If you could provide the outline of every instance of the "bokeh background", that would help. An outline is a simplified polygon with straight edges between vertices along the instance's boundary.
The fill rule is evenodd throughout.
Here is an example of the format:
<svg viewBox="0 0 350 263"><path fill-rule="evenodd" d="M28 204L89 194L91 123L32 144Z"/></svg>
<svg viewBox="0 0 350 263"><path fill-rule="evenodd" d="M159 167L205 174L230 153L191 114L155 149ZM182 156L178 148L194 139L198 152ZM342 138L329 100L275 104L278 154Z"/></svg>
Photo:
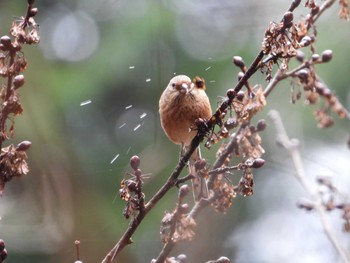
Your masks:
<svg viewBox="0 0 350 263"><path fill-rule="evenodd" d="M133 154L140 155L142 172L151 173L144 189L147 199L164 183L177 161L179 149L165 138L159 123L158 100L163 89L174 74L198 75L206 78L208 94L214 109L227 89L235 85L238 70L232 64L232 56L240 54L248 64L259 51L264 31L270 21L279 21L291 2L286 0L247 1L223 0L219 1L171 0L154 1L146 0L59 0L37 1L41 40L40 46L25 47L23 51L28 61L28 68L25 73L26 83L21 92L24 114L15 118L15 136L11 143L29 140L33 143L29 152L30 174L7 184L0 202L0 238L4 239L9 253L6 263L25 262L75 262L74 240L81 240L81 258L84 263L100 261L116 242L128 225L122 214L124 204L118 197L120 182L129 170L128 161ZM296 207L297 202L309 197L292 175L295 171L287 153L275 145L276 132L267 117L268 109L276 109L280 111L290 136L300 139L300 149L310 182L318 190L313 178L318 175L330 175L341 192L350 195L350 182L349 151L346 144L349 134L349 121L336 119L335 125L327 130L319 130L312 114L315 107L305 105L302 99L294 105L290 103L290 81L283 81L268 99L268 107L254 120L267 119L269 126L263 135L266 165L255 173L255 194L250 198L237 197L227 214L218 214L209 209L198 218L198 232L193 242L180 244L173 254L186 253L190 262L201 262L227 255L233 262L338 262L339 258L323 232L319 218L312 212L307 213ZM331 62L317 67L318 72L328 86L339 95L341 101L349 108L350 36L350 24L337 18L339 9L336 4L318 23L317 52L332 48L335 56ZM159 235L160 222L164 212L174 209L177 193L174 188L158 205L145 220L133 238L135 243L124 250L118 262L148 262L157 256L162 246ZM26 1L1 0L0 5L0 34L7 34L14 17L24 14ZM342 232L341 213L336 211L329 216L338 237L349 252L349 235ZM201 151L210 164L215 160L215 148ZM250 82L266 85L263 74L257 73ZM295 16L297 20L307 10L301 6Z"/></svg>

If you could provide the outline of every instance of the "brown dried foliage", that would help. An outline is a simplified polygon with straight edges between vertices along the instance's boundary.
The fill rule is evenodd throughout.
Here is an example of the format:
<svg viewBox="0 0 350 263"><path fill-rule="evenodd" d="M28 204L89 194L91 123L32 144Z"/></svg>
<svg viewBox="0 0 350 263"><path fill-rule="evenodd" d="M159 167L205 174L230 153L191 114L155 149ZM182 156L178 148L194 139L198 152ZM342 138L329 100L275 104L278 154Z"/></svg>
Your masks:
<svg viewBox="0 0 350 263"><path fill-rule="evenodd" d="M25 70L27 66L27 62L21 49L23 44L38 44L40 39L37 25L34 18L38 12L37 8L33 7L34 1L28 1L27 13L25 17L21 17L13 22L10 31L11 37L5 35L0 38L0 76L4 79L1 85L0 96L1 101L0 110L0 146L1 150L0 161L0 193L2 193L6 182L10 181L14 177L19 177L29 172L28 166L26 161L27 157L25 151L29 149L31 143L27 141L23 142L16 147L12 144L6 147L2 146L4 141L14 136L15 131L14 126L14 121L13 117L23 113L23 108L21 102L19 93L20 89L24 84L24 77L22 74ZM9 122L11 127L6 127Z"/></svg>

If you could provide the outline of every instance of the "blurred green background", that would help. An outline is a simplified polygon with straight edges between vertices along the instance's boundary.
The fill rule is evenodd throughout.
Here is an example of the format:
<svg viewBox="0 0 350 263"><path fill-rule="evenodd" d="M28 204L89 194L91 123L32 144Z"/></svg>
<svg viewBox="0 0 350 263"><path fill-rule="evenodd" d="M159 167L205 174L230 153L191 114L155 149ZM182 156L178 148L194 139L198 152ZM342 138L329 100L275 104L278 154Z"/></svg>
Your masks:
<svg viewBox="0 0 350 263"><path fill-rule="evenodd" d="M35 20L40 24L41 46L26 46L23 50L29 66L25 73L26 83L21 92L24 114L15 118L15 136L11 143L29 140L33 143L29 153L30 174L7 184L0 202L0 238L5 240L9 256L5 263L24 262L75 262L74 240L81 240L81 258L84 263L99 262L120 237L129 224L122 216L124 204L118 197L120 182L130 169L128 165L129 158L136 154L141 156L141 171L151 174L145 185L146 198L151 196L164 182L177 162L179 149L166 138L160 126L158 112L158 100L162 91L174 74L198 75L206 78L208 94L214 109L227 89L235 86L238 70L231 64L232 56L241 55L248 65L259 51L264 31L270 21L279 21L291 1L224 0L219 1L171 0L154 1L146 0L71 0L57 1L36 1L39 13ZM200 262L226 256L237 262L337 262L338 257L323 233L317 216L297 209L295 203L306 195L292 176L294 171L286 153L275 145L275 129L270 125L263 135L266 165L256 173L255 195L249 198L237 197L231 209L224 215L208 210L198 218L198 232L193 242L180 244L172 254L186 253L190 262ZM311 182L320 173L330 175L349 193L349 154L345 144L348 137L349 122L336 119L336 124L328 130L319 130L313 116L314 106L306 106L301 99L294 105L290 103L290 81L281 83L268 99L268 108L255 119L266 118L268 110L274 108L280 110L290 136L298 138ZM318 73L345 105L349 106L350 54L348 50L350 39L349 23L336 18L339 8L337 4L319 20L317 50L333 49L334 57L331 62L317 67ZM162 246L159 235L160 222L165 211L171 211L175 205L177 192L174 188L158 205L145 220L133 238L135 243L124 250L118 262L148 262L157 256ZM0 35L7 34L13 19L25 13L26 1L1 0L0 5ZM344 245L349 249L349 238L341 230L340 214L331 219ZM202 151L204 156L212 164L215 159L215 148ZM263 74L257 73L250 82L266 85ZM295 16L296 20L307 11L301 6Z"/></svg>

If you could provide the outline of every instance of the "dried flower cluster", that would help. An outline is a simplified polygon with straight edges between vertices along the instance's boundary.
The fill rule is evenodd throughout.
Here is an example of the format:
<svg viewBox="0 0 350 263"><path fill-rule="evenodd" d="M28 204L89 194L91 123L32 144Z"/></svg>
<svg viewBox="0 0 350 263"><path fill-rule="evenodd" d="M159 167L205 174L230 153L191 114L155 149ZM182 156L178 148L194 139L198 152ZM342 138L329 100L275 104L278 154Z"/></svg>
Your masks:
<svg viewBox="0 0 350 263"><path fill-rule="evenodd" d="M37 8L33 7L34 1L28 0L27 12L25 17L21 17L12 24L10 31L12 38L6 35L0 38L0 75L3 79L0 92L1 105L0 106L0 146L1 150L0 159L0 193L2 193L6 182L10 181L14 177L19 177L29 172L26 160L27 156L25 152L29 149L31 143L27 141L22 142L16 147L12 144L3 148L3 142L13 136L15 131L14 126L14 119L11 117L21 114L23 110L20 99L19 90L23 87L25 80L23 73L27 66L27 62L21 50L23 44L38 44L40 40L38 31L38 27L34 19L38 12ZM7 127L9 121L11 127Z"/></svg>
<svg viewBox="0 0 350 263"><path fill-rule="evenodd" d="M348 0L339 0L339 3L341 7L341 10L339 12L339 16L340 18L345 20L349 20L349 4Z"/></svg>
<svg viewBox="0 0 350 263"><path fill-rule="evenodd" d="M186 214L189 212L189 205L183 202L183 198L189 194L190 190L189 185L184 185L179 188L178 202L174 211L170 213L166 212L161 222L160 235L161 233L161 239L163 243L173 242L174 243L178 242L182 240L192 240L195 234L194 230L196 226L194 219Z"/></svg>
<svg viewBox="0 0 350 263"><path fill-rule="evenodd" d="M317 31L315 22L322 12L328 7L331 2L326 3L321 7L314 1L307 1L304 5L310 9L309 14L302 18L296 23L293 22L293 17L290 11L285 14L280 24L272 23L266 31L262 49L268 58L265 62L260 64L261 70L266 68L267 80L271 80L273 66L281 58L282 62L270 86L270 88L277 84L281 80L288 78L292 78L291 101L294 103L302 97L301 86L303 88L306 103L312 105L318 103L322 98L323 104L313 112L319 127L322 128L330 127L334 122L330 112L336 113L341 118L350 117L347 111L333 92L330 90L316 73L316 65L326 63L332 60L333 55L331 50L324 50L321 55L317 54L314 44L317 38ZM289 60L294 57L302 64L293 70L287 71ZM343 15L340 16L344 18L349 11L347 8L347 1L340 1ZM309 58L305 60L305 54L300 49L309 46L311 53ZM268 94L270 90L264 92Z"/></svg>
<svg viewBox="0 0 350 263"><path fill-rule="evenodd" d="M264 152L264 150L261 145L261 139L259 132L265 130L266 124L264 120L259 120L256 126L248 125L249 122L245 123L238 131L231 136L231 142L233 142L230 148L231 154L228 155L222 166L208 172L213 179L213 182L209 188L213 194L212 204L218 212L225 212L232 204L232 199L236 197L238 193L243 196L251 196L253 193L253 188L254 184L253 177L252 168L261 168L264 164L264 160L260 158ZM242 171L240 180L239 180L237 185L233 185L232 180L228 179L229 172L234 171L232 170ZM240 163L234 166L229 166L230 161L233 156L243 159ZM217 153L218 157L225 152L228 145L224 143L219 149Z"/></svg>
<svg viewBox="0 0 350 263"><path fill-rule="evenodd" d="M305 91L305 99L308 104L315 104L319 102L320 98L324 101L320 108L316 109L314 113L319 127L322 128L330 127L333 123L333 119L330 115L331 111L337 114L339 118L345 118L347 115L347 111L343 105L342 105L337 97L323 82L318 76L316 72L315 65L328 62L332 59L332 50L326 50L320 55L314 52L308 60L304 60L305 54L299 50L297 58L302 64L299 66L297 71L293 71L291 76L298 87L303 86L303 90ZM292 92L292 100L293 102L299 99L301 96L299 95L295 96ZM300 89L298 93L300 94Z"/></svg>
<svg viewBox="0 0 350 263"><path fill-rule="evenodd" d="M121 183L121 187L119 190L119 194L121 199L127 202L123 214L127 219L131 216L135 217L136 214L144 209L144 194L142 191L143 182L142 179L144 177L141 170L139 168L140 164L140 160L138 156L132 156L130 160L130 165L134 171L134 174L127 174L132 177L128 179L123 179Z"/></svg>

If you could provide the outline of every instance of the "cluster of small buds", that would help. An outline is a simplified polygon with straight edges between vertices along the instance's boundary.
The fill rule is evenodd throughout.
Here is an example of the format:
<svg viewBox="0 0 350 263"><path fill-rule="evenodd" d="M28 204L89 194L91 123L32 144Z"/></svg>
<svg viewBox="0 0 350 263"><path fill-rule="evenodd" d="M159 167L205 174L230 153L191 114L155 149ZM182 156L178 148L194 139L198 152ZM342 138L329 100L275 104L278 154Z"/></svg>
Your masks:
<svg viewBox="0 0 350 263"><path fill-rule="evenodd" d="M241 80L244 76L247 70L247 68L242 57L238 56L234 56L232 60L233 64L238 67L239 67L241 71L238 73L237 77L238 81L242 81ZM249 97L255 96L254 95L252 91L252 87L250 85L248 79L244 84L246 87L247 88ZM237 100L242 101L242 93L240 90L237 95Z"/></svg>
<svg viewBox="0 0 350 263"><path fill-rule="evenodd" d="M0 241L0 263L3 263L7 257L8 256L7 251L5 247L5 243L1 238Z"/></svg>
<svg viewBox="0 0 350 263"><path fill-rule="evenodd" d="M194 229L197 226L193 218L187 215L189 212L190 208L187 203L183 203L183 199L188 195L190 191L190 187L185 184L180 187L178 197L178 202L173 212L166 212L161 222L160 233L161 239L163 243L173 242L175 243L182 240L192 240L195 234Z"/></svg>
<svg viewBox="0 0 350 263"><path fill-rule="evenodd" d="M321 54L313 53L309 59L305 61L305 56L302 51L298 51L296 58L302 64L300 69L290 76L297 80L296 82L298 86L302 86L305 92L306 102L309 104L316 104L319 100L319 98L323 98L325 100L325 104L320 107L321 108L315 110L314 114L319 127L324 128L332 126L334 122L330 114L330 110L334 112L341 118L346 117L346 110L337 97L331 91L320 79L317 75L315 71L315 64L326 63L332 60L333 54L332 50L324 50ZM293 89L292 94L292 103L301 98L301 93L299 89L296 96Z"/></svg>
<svg viewBox="0 0 350 263"><path fill-rule="evenodd" d="M136 214L144 209L144 193L142 192L143 180L142 182L143 175L141 169L139 169L140 163L140 158L135 155L130 158L130 167L134 170L133 174L127 174L132 176L128 179L123 179L121 183L121 187L119 191L120 198L127 202L123 213L125 218L127 219L131 216L135 216Z"/></svg>

